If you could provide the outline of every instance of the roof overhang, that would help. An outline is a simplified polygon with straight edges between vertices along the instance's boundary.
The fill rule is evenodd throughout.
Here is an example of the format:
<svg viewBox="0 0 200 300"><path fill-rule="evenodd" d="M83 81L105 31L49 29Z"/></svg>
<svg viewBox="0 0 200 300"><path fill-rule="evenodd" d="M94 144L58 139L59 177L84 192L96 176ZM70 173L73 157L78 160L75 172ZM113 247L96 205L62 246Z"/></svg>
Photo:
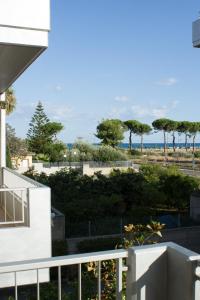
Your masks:
<svg viewBox="0 0 200 300"><path fill-rule="evenodd" d="M50 0L14 0L0 0L0 9L1 13L0 20L0 94L4 92L21 74L26 68L30 66L35 59L48 47L48 33L50 29Z"/></svg>
<svg viewBox="0 0 200 300"><path fill-rule="evenodd" d="M192 37L193 47L200 48L200 19L196 20L198 21L193 22L192 31Z"/></svg>

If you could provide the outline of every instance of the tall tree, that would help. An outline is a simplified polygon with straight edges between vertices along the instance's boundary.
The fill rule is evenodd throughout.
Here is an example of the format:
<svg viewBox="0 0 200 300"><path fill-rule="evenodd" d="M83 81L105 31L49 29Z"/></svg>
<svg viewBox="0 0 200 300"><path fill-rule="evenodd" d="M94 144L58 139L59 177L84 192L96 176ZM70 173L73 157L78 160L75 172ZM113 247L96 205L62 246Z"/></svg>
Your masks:
<svg viewBox="0 0 200 300"><path fill-rule="evenodd" d="M34 114L29 125L30 126L27 135L27 139L29 150L37 154L45 152L44 151L44 146L46 143L46 136L44 132L44 126L49 123L49 120L46 114L45 114L43 106L41 102L39 102L37 106Z"/></svg>
<svg viewBox="0 0 200 300"><path fill-rule="evenodd" d="M6 114L9 115L13 112L16 107L16 99L14 91L12 87L11 87L7 89L5 93L6 99L5 98L6 102Z"/></svg>
<svg viewBox="0 0 200 300"><path fill-rule="evenodd" d="M185 148L187 152L188 149L188 137L190 136L190 132L191 122L187 121L180 121L182 122L178 122L177 131L181 134L182 132L185 136Z"/></svg>
<svg viewBox="0 0 200 300"><path fill-rule="evenodd" d="M147 124L142 123L138 125L137 130L137 136L138 134L141 138L141 152L143 152L143 138L145 134L149 134L150 133L152 129L151 126L150 126Z"/></svg>
<svg viewBox="0 0 200 300"><path fill-rule="evenodd" d="M20 157L20 159L27 155L28 154L28 150L26 141L16 136L15 129L8 124L6 124L6 134L7 152L7 166L11 167L11 163L9 162L10 158L10 157L15 158L16 162Z"/></svg>
<svg viewBox="0 0 200 300"><path fill-rule="evenodd" d="M178 122L173 120L168 120L168 127L167 125L168 129L168 133L169 131L172 135L172 139L173 149L174 153L176 150L176 131L178 127Z"/></svg>
<svg viewBox="0 0 200 300"><path fill-rule="evenodd" d="M195 151L195 147L196 137L197 134L200 130L200 122L191 122L190 124L189 133L191 134L192 138L192 143L193 147L192 145L193 151L193 155Z"/></svg>
<svg viewBox="0 0 200 300"><path fill-rule="evenodd" d="M140 124L141 123L136 120L128 120L124 122L125 125L129 131L129 148L131 152L132 148L132 136L133 134L137 134L137 128L138 128Z"/></svg>
<svg viewBox="0 0 200 300"><path fill-rule="evenodd" d="M166 135L168 131L169 133L170 129L170 124L171 120L164 118L160 118L162 119L158 119L154 121L153 121L152 125L154 129L158 131L162 131L163 132L164 142L164 153L166 153L167 147L167 142Z"/></svg>
<svg viewBox="0 0 200 300"><path fill-rule="evenodd" d="M105 119L107 120L103 120L97 127L97 130L96 137L100 139L102 144L107 145L109 145L113 147L116 147L124 138L125 127L123 122L117 119Z"/></svg>

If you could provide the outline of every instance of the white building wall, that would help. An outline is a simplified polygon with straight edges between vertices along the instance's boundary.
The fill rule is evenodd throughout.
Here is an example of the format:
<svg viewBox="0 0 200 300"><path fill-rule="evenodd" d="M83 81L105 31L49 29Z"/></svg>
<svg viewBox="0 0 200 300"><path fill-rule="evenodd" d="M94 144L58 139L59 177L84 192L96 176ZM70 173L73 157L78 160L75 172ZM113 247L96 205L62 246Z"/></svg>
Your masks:
<svg viewBox="0 0 200 300"><path fill-rule="evenodd" d="M4 25L18 27L28 28L32 28L42 30L50 30L50 13L49 15L50 7L50 0L0 0L1 15L0 20L0 25Z"/></svg>
<svg viewBox="0 0 200 300"><path fill-rule="evenodd" d="M127 300L186 300L199 299L200 291L200 281L195 276L195 269L197 266L196 258L198 254L173 243L162 243L160 244L143 246L141 247L134 247L129 249L128 261L127 286Z"/></svg>
<svg viewBox="0 0 200 300"><path fill-rule="evenodd" d="M32 185L32 187L28 186L29 202L29 226L25 227L18 227L0 228L0 263L28 260L51 257L51 212L50 189L44 186L38 187L27 181L27 185ZM31 272L27 272L18 274L18 285L23 284L27 284L36 282L36 272ZM13 286L14 282L14 274L0 275L0 288L2 287ZM49 270L44 270L40 272L40 281L49 281ZM23 184L25 180L15 175L15 181L14 186L16 187ZM10 183L12 186L12 181Z"/></svg>

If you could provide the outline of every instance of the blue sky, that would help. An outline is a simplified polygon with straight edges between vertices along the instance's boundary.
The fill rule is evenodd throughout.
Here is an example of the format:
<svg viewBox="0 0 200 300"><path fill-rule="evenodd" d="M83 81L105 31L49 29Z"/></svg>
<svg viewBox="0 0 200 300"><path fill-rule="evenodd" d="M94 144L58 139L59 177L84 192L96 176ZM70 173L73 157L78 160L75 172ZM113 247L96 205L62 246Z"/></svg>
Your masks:
<svg viewBox="0 0 200 300"><path fill-rule="evenodd" d="M15 127L18 136L25 137L28 129L28 125L38 100L42 102L50 119L62 122L66 128L59 137L65 142L72 142L79 136L91 142L97 141L94 135L97 124L104 118L136 119L150 124L155 118L166 117L178 120L200 120L200 49L192 49L192 36L191 29L193 20L197 19L200 8L200 1L178 0L161 1L157 0L148 1L124 0L58 0L52 2L52 30L50 34L49 48L17 81L14 86L17 98L17 109L8 119L9 123ZM160 133L145 137L146 142L156 142L162 140Z"/></svg>

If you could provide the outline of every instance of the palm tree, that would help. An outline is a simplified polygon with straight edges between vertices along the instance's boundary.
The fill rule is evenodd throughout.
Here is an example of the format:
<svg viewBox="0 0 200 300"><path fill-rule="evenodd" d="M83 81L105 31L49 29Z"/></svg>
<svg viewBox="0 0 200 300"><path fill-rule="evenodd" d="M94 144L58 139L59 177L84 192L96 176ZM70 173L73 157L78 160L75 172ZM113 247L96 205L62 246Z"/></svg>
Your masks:
<svg viewBox="0 0 200 300"><path fill-rule="evenodd" d="M6 99L6 114L9 115L13 112L16 106L16 99L14 91L12 87L11 87L7 89L5 93Z"/></svg>

